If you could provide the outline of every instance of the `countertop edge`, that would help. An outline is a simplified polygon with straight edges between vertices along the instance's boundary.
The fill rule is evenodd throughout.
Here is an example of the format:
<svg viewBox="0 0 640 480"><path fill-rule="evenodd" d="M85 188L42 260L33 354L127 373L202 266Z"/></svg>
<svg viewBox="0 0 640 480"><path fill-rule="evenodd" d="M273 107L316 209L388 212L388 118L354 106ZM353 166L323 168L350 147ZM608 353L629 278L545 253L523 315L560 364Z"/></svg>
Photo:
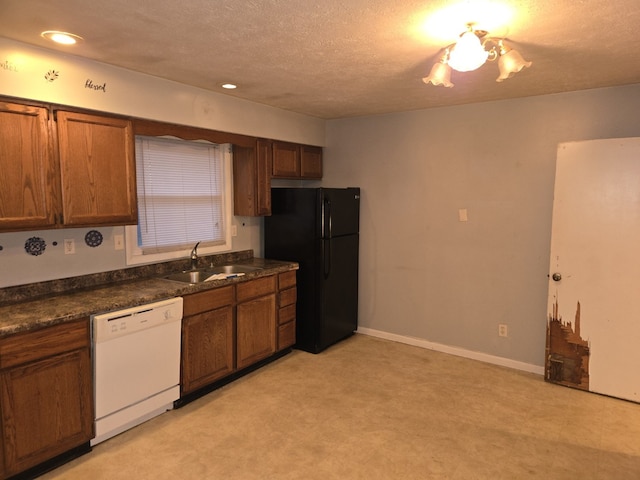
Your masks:
<svg viewBox="0 0 640 480"><path fill-rule="evenodd" d="M251 272L239 277L203 282L196 284L185 284L160 277L150 277L114 283L36 299L0 307L0 338L20 333L27 332L84 318L88 318L92 315L136 306L157 301L244 282L260 277L273 275L299 269L298 263L292 262L257 259L243 263L260 265L261 269Z"/></svg>

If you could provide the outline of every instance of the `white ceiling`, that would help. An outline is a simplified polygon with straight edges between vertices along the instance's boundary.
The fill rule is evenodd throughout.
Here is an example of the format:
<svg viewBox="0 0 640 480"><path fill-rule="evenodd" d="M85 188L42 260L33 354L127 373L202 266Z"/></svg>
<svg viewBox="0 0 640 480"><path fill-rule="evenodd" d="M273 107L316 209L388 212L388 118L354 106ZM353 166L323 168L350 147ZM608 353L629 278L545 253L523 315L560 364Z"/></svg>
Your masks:
<svg viewBox="0 0 640 480"><path fill-rule="evenodd" d="M0 36L60 51L268 105L325 119L395 112L636 83L640 83L640 5L637 0L454 0L325 0L316 2L289 0L2 0ZM452 74L453 88L436 87L422 83L442 49L464 31L469 21L497 36L504 36L534 66L501 83L494 82L498 74L496 63L489 63L474 72ZM56 47L39 37L41 31L53 29L80 34L86 41L73 47ZM512 16L507 26L493 25L476 6L489 3L510 7ZM219 86L226 81L238 84L238 90L226 91ZM452 18L438 17L443 10L456 13ZM445 26L444 34L435 32Z"/></svg>

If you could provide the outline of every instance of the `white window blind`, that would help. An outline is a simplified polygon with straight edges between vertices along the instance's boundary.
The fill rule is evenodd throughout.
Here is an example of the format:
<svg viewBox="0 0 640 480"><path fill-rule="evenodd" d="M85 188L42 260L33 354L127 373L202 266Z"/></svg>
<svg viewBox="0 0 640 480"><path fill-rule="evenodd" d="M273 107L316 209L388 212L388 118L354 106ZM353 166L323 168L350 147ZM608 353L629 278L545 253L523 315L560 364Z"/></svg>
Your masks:
<svg viewBox="0 0 640 480"><path fill-rule="evenodd" d="M138 200L138 246L144 254L160 253L192 247L195 243L200 242L202 247L224 244L226 236L224 169L224 146L201 142L192 142L163 138L137 136L136 141L136 161Z"/></svg>

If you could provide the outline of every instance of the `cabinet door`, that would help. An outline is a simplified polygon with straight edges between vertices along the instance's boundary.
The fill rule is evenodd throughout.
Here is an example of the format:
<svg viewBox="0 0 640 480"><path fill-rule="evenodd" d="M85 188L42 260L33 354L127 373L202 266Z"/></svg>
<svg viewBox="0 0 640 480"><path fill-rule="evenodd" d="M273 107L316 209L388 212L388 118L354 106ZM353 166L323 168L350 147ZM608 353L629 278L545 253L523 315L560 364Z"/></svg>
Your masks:
<svg viewBox="0 0 640 480"><path fill-rule="evenodd" d="M229 306L183 318L182 357L182 378L181 385L182 393L186 394L211 383L233 372L233 361L234 357L233 344L233 306Z"/></svg>
<svg viewBox="0 0 640 480"><path fill-rule="evenodd" d="M256 169L257 173L256 184L257 190L256 194L257 214L259 216L271 215L271 182L272 160L272 142L268 140L258 139L256 146Z"/></svg>
<svg viewBox="0 0 640 480"><path fill-rule="evenodd" d="M234 146L233 163L234 201L234 214L241 216L262 216L271 214L271 168L272 154L270 141L259 139L254 148Z"/></svg>
<svg viewBox="0 0 640 480"><path fill-rule="evenodd" d="M93 412L91 363L89 349L84 348L5 370L0 374L2 415L2 433L4 441L5 475L12 475L25 470L64 452L88 442L93 436Z"/></svg>
<svg viewBox="0 0 640 480"><path fill-rule="evenodd" d="M272 150L273 152L273 162L272 177L289 178L300 178L300 150L299 145L285 142L274 141Z"/></svg>
<svg viewBox="0 0 640 480"><path fill-rule="evenodd" d="M238 304L236 313L237 323L237 368L241 369L271 355L275 352L276 302L276 294L272 294L247 302Z"/></svg>
<svg viewBox="0 0 640 480"><path fill-rule="evenodd" d="M48 114L48 110L40 107L0 102L0 229L4 230L49 227L55 225L55 214L57 207L54 203L55 196L54 189L57 182L50 139Z"/></svg>
<svg viewBox="0 0 640 480"><path fill-rule="evenodd" d="M322 147L306 146L301 146L301 177L307 179L321 179L323 174L322 165Z"/></svg>
<svg viewBox="0 0 640 480"><path fill-rule="evenodd" d="M134 141L131 122L124 119L57 111L57 122L64 219L65 225L111 225L136 223L137 219Z"/></svg>

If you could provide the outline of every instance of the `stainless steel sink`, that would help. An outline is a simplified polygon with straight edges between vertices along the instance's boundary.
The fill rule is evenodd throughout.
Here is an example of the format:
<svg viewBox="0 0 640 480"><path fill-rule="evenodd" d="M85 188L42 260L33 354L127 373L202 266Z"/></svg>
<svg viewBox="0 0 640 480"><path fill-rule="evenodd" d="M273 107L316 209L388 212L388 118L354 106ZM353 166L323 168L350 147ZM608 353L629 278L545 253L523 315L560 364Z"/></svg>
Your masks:
<svg viewBox="0 0 640 480"><path fill-rule="evenodd" d="M163 278L174 281L185 283L189 283L194 284L202 282L213 274L207 272L199 270L195 271L185 271L169 275Z"/></svg>
<svg viewBox="0 0 640 480"><path fill-rule="evenodd" d="M163 277L166 279L173 281L192 284L202 283L214 275L219 276L215 279L224 279L223 275L231 276L237 274L243 274L252 272L263 269L261 267L257 267L246 265L224 265L205 269L179 272Z"/></svg>
<svg viewBox="0 0 640 480"><path fill-rule="evenodd" d="M209 272L212 274L221 274L219 273L227 274L248 273L263 269L260 267L245 265L239 265L231 264L233 265L228 265L213 267L207 270Z"/></svg>

